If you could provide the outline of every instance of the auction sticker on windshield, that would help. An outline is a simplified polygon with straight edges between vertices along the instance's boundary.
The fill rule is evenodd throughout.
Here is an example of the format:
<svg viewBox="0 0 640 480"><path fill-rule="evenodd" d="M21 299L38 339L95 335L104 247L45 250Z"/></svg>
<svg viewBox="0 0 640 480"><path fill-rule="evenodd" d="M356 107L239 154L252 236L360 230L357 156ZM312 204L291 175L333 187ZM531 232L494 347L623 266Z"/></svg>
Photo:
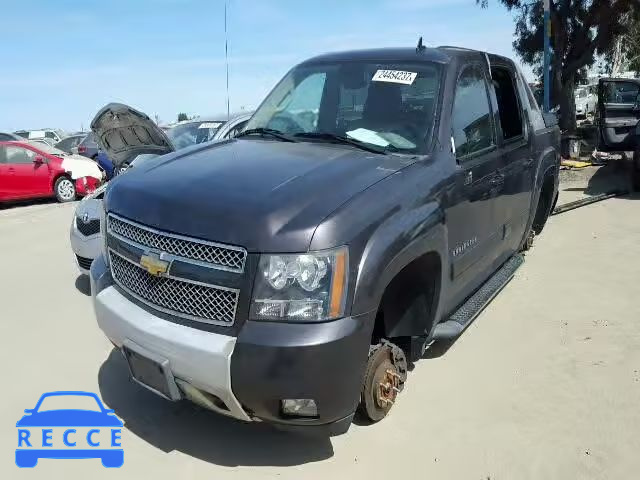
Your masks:
<svg viewBox="0 0 640 480"><path fill-rule="evenodd" d="M209 129L218 128L222 125L221 124L220 122L206 122L201 124L200 124L198 128L201 129Z"/></svg>
<svg viewBox="0 0 640 480"><path fill-rule="evenodd" d="M377 70L372 79L372 81L384 82L397 83L409 85L413 84L417 76L416 72L401 71L393 70Z"/></svg>

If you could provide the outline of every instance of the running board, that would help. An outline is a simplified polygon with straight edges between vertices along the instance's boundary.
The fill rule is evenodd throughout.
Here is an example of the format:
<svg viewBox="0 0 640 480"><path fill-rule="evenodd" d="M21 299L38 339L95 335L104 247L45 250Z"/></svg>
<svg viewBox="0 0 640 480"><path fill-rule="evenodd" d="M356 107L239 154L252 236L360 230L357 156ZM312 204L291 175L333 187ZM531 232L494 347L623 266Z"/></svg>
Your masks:
<svg viewBox="0 0 640 480"><path fill-rule="evenodd" d="M513 277L518 268L523 264L524 258L522 254L517 254L512 257L486 282L447 320L437 325L434 330L432 338L435 340L451 340L457 338L471 323L478 315L504 287Z"/></svg>

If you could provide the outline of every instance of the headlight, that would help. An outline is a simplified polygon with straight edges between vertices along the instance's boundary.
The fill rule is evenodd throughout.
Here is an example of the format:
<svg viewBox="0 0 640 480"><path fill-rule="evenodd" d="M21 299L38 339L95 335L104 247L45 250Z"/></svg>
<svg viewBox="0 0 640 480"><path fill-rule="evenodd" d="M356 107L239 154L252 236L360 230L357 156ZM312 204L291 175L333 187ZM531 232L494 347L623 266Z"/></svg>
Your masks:
<svg viewBox="0 0 640 480"><path fill-rule="evenodd" d="M332 250L291 255L270 254L261 256L255 283L250 315L252 319L308 322L328 320L338 318L344 315L348 269L348 251L345 246Z"/></svg>

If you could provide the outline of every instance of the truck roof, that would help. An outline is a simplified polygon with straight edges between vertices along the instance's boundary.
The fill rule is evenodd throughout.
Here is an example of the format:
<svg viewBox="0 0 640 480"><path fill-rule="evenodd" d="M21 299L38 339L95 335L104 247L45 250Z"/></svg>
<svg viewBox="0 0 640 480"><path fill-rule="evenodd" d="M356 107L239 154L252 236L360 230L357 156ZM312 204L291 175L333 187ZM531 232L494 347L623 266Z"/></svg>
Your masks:
<svg viewBox="0 0 640 480"><path fill-rule="evenodd" d="M493 59L502 59L510 62L511 60L505 57L476 50L452 46L443 46L435 48L425 48L419 52L415 47L367 49L336 52L322 54L306 60L301 64L309 64L329 62L335 61L339 62L358 61L398 61L417 62L415 61L433 62L443 64L448 64L454 59L462 59L476 57L479 55L488 55Z"/></svg>

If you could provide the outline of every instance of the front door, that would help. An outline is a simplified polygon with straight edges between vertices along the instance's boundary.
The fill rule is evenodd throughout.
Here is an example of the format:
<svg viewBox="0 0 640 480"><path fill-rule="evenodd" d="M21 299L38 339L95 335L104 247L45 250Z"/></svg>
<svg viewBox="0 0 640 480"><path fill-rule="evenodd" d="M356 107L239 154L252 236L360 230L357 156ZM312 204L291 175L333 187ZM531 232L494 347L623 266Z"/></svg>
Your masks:
<svg viewBox="0 0 640 480"><path fill-rule="evenodd" d="M452 283L451 295L447 303L449 308L454 308L476 289L490 274L489 268L498 255L501 241L496 215L496 203L504 185L504 179L500 171L502 166L501 154L496 144L495 130L488 92L485 70L481 64L465 66L458 78L452 114L452 149L455 153L458 170L452 199L446 212L449 240L450 275Z"/></svg>
<svg viewBox="0 0 640 480"><path fill-rule="evenodd" d="M42 196L46 196L50 192L48 166L42 157L43 162L36 162L37 153L27 148L16 145L5 145L5 156L6 186L9 198L18 199Z"/></svg>
<svg viewBox="0 0 640 480"><path fill-rule="evenodd" d="M624 79L601 79L599 83L599 108L600 120L599 124L600 140L599 149L605 151L627 151L635 149L635 134L640 118L640 80Z"/></svg>

